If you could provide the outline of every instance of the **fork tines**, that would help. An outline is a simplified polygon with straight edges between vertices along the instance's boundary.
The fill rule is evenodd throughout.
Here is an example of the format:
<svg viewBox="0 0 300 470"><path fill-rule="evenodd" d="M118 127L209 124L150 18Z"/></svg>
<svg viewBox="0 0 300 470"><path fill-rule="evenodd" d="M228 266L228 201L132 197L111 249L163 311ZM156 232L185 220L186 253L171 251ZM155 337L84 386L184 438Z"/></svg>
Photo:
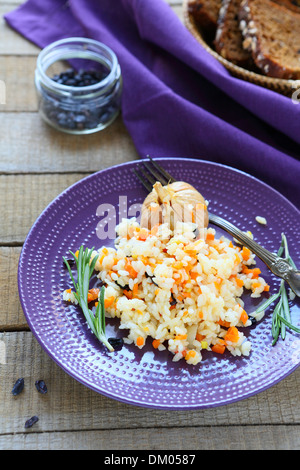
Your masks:
<svg viewBox="0 0 300 470"><path fill-rule="evenodd" d="M155 161L149 156L148 157L151 162L142 160L142 164L143 164L147 171L139 167L139 172L134 169L133 170L136 175L146 189L150 192L152 188L156 181L159 181L163 185L167 185L168 183L172 183L176 181L169 173L165 170Z"/></svg>

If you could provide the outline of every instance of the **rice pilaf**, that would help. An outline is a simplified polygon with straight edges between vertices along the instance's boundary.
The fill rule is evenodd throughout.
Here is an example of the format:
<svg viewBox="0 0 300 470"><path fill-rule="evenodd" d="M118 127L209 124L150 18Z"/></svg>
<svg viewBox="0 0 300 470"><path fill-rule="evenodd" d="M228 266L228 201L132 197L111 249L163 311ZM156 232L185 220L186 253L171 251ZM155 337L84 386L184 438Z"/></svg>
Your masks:
<svg viewBox="0 0 300 470"><path fill-rule="evenodd" d="M252 325L241 298L245 290L249 290L251 297L259 297L270 288L261 276L260 269L255 267L255 257L247 248L233 245L232 241L223 236L219 239L215 238L215 230L211 228L204 229L201 239L196 236L196 224L177 222L175 229L171 231L167 224L156 225L150 230L141 227L135 218L123 219L117 228L117 237L115 241L115 248L103 247L92 254L98 257L95 267L99 278L105 285L105 308L107 317L120 319L120 329L130 330L124 342L133 343L139 348L143 348L149 336L154 348L161 351L167 349L173 354L173 362L184 358L188 364L198 364L202 358L201 350L206 350L222 354L227 348L233 356L249 355L252 345L240 329ZM63 295L64 300L74 302L74 295L69 288Z"/></svg>

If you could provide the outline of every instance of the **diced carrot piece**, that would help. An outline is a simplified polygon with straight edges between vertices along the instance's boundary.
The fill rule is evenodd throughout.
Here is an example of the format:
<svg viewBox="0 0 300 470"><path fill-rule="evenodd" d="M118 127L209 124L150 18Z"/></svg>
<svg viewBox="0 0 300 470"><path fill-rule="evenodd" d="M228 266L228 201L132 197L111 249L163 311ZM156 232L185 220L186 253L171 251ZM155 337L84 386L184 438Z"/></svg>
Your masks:
<svg viewBox="0 0 300 470"><path fill-rule="evenodd" d="M228 331L224 338L226 342L227 341L230 341L234 343L238 341L239 337L238 329L235 327L230 327L228 330Z"/></svg>
<svg viewBox="0 0 300 470"><path fill-rule="evenodd" d="M124 290L123 293L128 299L132 299L132 291L130 291Z"/></svg>
<svg viewBox="0 0 300 470"><path fill-rule="evenodd" d="M158 340L153 340L152 345L156 350L158 348L160 344L160 341Z"/></svg>
<svg viewBox="0 0 300 470"><path fill-rule="evenodd" d="M191 293L187 292L183 292L182 295L186 298L190 298L191 297Z"/></svg>
<svg viewBox="0 0 300 470"><path fill-rule="evenodd" d="M248 316L245 310L243 310L240 318L241 322L245 325L248 319Z"/></svg>
<svg viewBox="0 0 300 470"><path fill-rule="evenodd" d="M236 252L235 254L235 264L238 265L241 261L239 256Z"/></svg>
<svg viewBox="0 0 300 470"><path fill-rule="evenodd" d="M196 280L199 275L200 274L196 272L192 272L191 271L190 276L192 280Z"/></svg>
<svg viewBox="0 0 300 470"><path fill-rule="evenodd" d="M250 258L251 252L247 247L243 247L242 252L242 256L245 261L246 261Z"/></svg>
<svg viewBox="0 0 300 470"><path fill-rule="evenodd" d="M207 241L213 241L215 237L214 234L210 233L207 233L206 238Z"/></svg>
<svg viewBox="0 0 300 470"><path fill-rule="evenodd" d="M270 288L270 286L269 285L265 285L264 287L264 291L267 292L269 292Z"/></svg>
<svg viewBox="0 0 300 470"><path fill-rule="evenodd" d="M94 288L95 289L90 289L88 292L88 297L87 299L88 303L94 300L98 299L98 294L99 296L100 289Z"/></svg>
<svg viewBox="0 0 300 470"><path fill-rule="evenodd" d="M216 344L215 345L211 347L212 351L217 352L215 353L223 354L225 351L225 347L224 345Z"/></svg>
<svg viewBox="0 0 300 470"><path fill-rule="evenodd" d="M185 253L189 255L190 256L195 256L197 254L197 250L195 249L185 249Z"/></svg>
<svg viewBox="0 0 300 470"><path fill-rule="evenodd" d="M253 289L259 288L261 285L259 282L254 282L251 287Z"/></svg>
<svg viewBox="0 0 300 470"><path fill-rule="evenodd" d="M194 350L189 350L186 355L185 357L186 359L187 360L192 357L192 358L196 356L196 351Z"/></svg>
<svg viewBox="0 0 300 470"><path fill-rule="evenodd" d="M261 270L258 268L249 269L247 266L243 266L242 268L242 272L245 274L252 274L252 278L258 278L261 273Z"/></svg>
<svg viewBox="0 0 300 470"><path fill-rule="evenodd" d="M201 310L198 314L199 318L202 319L203 319L203 313Z"/></svg>
<svg viewBox="0 0 300 470"><path fill-rule="evenodd" d="M109 296L111 297L107 297L104 301L104 307L107 308L113 305L115 297L114 299L114 296Z"/></svg>
<svg viewBox="0 0 300 470"><path fill-rule="evenodd" d="M173 338L176 340L182 340L187 339L187 334L182 334L184 335L178 335Z"/></svg>
<svg viewBox="0 0 300 470"><path fill-rule="evenodd" d="M136 341L137 346L142 346L144 343L144 338L140 336L139 336Z"/></svg>
<svg viewBox="0 0 300 470"><path fill-rule="evenodd" d="M218 323L219 324L224 327L229 328L230 326L230 322L225 321L221 320L219 320Z"/></svg>
<svg viewBox="0 0 300 470"><path fill-rule="evenodd" d="M243 287L244 283L245 282L241 279L237 278L235 280L238 287Z"/></svg>
<svg viewBox="0 0 300 470"><path fill-rule="evenodd" d="M70 294L71 294L71 288L69 289L67 289L66 292Z"/></svg>
<svg viewBox="0 0 300 470"><path fill-rule="evenodd" d="M133 268L131 265L130 261L127 259L126 258L125 265L125 269L129 274L132 278L136 278L138 274Z"/></svg>
<svg viewBox="0 0 300 470"><path fill-rule="evenodd" d="M252 270L253 278L258 278L261 273L261 270L259 268L255 268L253 269Z"/></svg>
<svg viewBox="0 0 300 470"><path fill-rule="evenodd" d="M205 336L198 333L196 335L196 340L200 342L205 339Z"/></svg>
<svg viewBox="0 0 300 470"><path fill-rule="evenodd" d="M138 293L138 284L136 284L138 283L134 284L132 291L133 297L136 297Z"/></svg>

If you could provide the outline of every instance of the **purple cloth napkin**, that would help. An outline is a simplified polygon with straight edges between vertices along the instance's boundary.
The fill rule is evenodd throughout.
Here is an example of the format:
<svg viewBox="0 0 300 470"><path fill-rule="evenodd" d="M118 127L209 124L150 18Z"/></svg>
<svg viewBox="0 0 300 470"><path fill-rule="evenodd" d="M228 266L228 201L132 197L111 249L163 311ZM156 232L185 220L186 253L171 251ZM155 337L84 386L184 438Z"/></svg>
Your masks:
<svg viewBox="0 0 300 470"><path fill-rule="evenodd" d="M122 103L122 115L125 124L141 157L187 157L219 162L245 171L272 186L300 207L300 104L294 104L292 100L277 93L235 78L194 39L164 0L57 0L30 0L16 10L4 16L9 25L41 48L58 39L74 36L86 36L100 41L111 47L117 55L121 66L124 83Z"/></svg>

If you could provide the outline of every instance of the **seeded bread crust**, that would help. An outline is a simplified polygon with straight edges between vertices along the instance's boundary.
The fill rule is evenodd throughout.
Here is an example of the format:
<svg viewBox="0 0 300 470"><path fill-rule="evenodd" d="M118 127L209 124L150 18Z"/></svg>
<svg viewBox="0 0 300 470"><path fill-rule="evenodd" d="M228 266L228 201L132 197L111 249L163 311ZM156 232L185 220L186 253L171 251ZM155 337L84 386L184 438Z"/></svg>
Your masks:
<svg viewBox="0 0 300 470"><path fill-rule="evenodd" d="M291 10L292 11L293 11L300 14L300 0L273 0L274 2Z"/></svg>
<svg viewBox="0 0 300 470"><path fill-rule="evenodd" d="M243 37L243 47L250 52L256 65L261 70L264 75L276 78L293 79L300 79L300 15L288 9L269 0L242 0L239 13L240 27Z"/></svg>
<svg viewBox="0 0 300 470"><path fill-rule="evenodd" d="M238 14L241 2L241 0L223 0L222 5L219 12L218 25L214 42L215 49L222 57L239 66L252 70L254 67L254 63L250 52L244 49L242 45L243 41L243 37L239 27L239 21Z"/></svg>
<svg viewBox="0 0 300 470"><path fill-rule="evenodd" d="M212 41L216 33L219 11L221 7L222 0L190 0L188 3L188 11L207 38Z"/></svg>

